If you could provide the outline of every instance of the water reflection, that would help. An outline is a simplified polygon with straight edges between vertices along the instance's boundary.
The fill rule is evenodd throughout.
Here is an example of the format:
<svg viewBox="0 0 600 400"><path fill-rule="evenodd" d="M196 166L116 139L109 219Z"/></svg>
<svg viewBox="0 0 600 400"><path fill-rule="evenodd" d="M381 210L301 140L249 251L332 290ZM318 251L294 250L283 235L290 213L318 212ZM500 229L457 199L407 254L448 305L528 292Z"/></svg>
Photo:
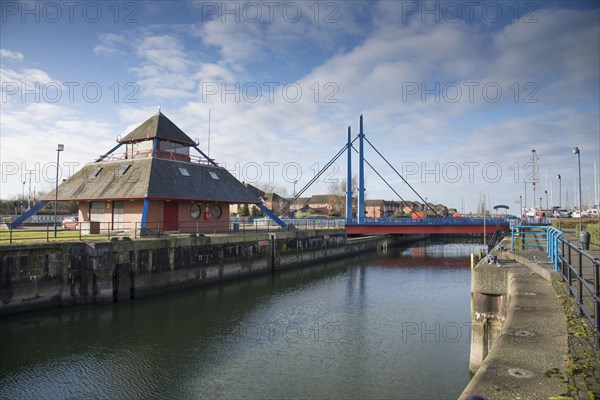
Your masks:
<svg viewBox="0 0 600 400"><path fill-rule="evenodd" d="M391 249L385 254L377 254L235 282L113 305L60 309L1 319L0 386L6 398L158 397L163 398L422 398L457 397L468 381L470 317L469 304L470 273L468 255L472 250L470 246L433 244L402 249Z"/></svg>

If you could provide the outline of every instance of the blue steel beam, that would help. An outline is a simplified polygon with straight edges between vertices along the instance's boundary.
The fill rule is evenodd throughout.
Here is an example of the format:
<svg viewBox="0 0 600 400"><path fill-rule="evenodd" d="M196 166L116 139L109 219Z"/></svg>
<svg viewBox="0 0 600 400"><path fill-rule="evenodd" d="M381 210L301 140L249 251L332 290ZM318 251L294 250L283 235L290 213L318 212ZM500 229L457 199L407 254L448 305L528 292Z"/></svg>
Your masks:
<svg viewBox="0 0 600 400"><path fill-rule="evenodd" d="M263 213L266 215L278 224L280 227L285 228L288 226L268 208L264 205L265 204L260 203L256 205L263 211Z"/></svg>
<svg viewBox="0 0 600 400"><path fill-rule="evenodd" d="M145 198L143 203L143 207L141 221L141 228L143 229L147 228L147 219L149 210L150 200L149 198Z"/></svg>
<svg viewBox="0 0 600 400"><path fill-rule="evenodd" d="M17 218L10 224L12 229L16 228L17 227L27 219L33 215L35 214L49 202L47 201L41 201L37 203L23 214Z"/></svg>
<svg viewBox="0 0 600 400"><path fill-rule="evenodd" d="M357 214L358 224L363 224L365 220L365 203L364 194L365 190L364 183L364 141L363 120L363 116L361 113L360 117L359 130L359 180L358 197Z"/></svg>
<svg viewBox="0 0 600 400"><path fill-rule="evenodd" d="M101 161L109 155L111 154L119 148L122 144L123 143L118 143L118 144L106 153L99 158L95 160L95 162L99 162Z"/></svg>
<svg viewBox="0 0 600 400"><path fill-rule="evenodd" d="M217 167L220 167L211 159L201 150L196 146L193 146L194 149L199 152L202 156L208 160L208 162Z"/></svg>
<svg viewBox="0 0 600 400"><path fill-rule="evenodd" d="M349 125L348 129L347 148L346 147L347 155L347 174L346 197L346 222L352 222L352 147L351 132L351 128Z"/></svg>

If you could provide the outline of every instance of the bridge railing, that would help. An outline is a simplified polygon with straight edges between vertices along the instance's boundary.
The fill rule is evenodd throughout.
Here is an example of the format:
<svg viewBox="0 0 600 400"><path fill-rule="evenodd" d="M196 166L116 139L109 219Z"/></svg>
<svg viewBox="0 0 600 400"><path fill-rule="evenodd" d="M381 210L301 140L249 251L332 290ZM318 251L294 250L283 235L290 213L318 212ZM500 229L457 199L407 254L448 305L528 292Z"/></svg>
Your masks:
<svg viewBox="0 0 600 400"><path fill-rule="evenodd" d="M458 225L470 225L483 226L484 224L490 226L516 224L517 220L504 218L470 218L466 217L460 218L453 218L430 217L422 219L414 218L365 218L365 225L449 225L453 226ZM353 218L351 223L347 225L354 225L358 224L357 218Z"/></svg>

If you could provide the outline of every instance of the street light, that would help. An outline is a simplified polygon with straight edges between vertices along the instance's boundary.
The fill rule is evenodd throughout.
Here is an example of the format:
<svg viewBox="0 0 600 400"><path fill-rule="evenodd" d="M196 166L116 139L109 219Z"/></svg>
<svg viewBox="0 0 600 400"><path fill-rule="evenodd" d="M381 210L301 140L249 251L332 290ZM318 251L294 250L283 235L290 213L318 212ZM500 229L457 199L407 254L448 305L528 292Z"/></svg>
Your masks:
<svg viewBox="0 0 600 400"><path fill-rule="evenodd" d="M523 217L527 218L527 182L524 178L524 190L525 188L524 195L524 204L525 210L524 208L525 216Z"/></svg>
<svg viewBox="0 0 600 400"><path fill-rule="evenodd" d="M24 214L25 209L24 206L24 193L26 181L23 181L22 191L21 204L21 214Z"/></svg>
<svg viewBox="0 0 600 400"><path fill-rule="evenodd" d="M579 214L580 218L579 229L580 233L582 230L582 209L581 188L581 176L580 155L580 151L578 147L574 147L573 150L573 154L576 154L578 158L578 167L579 187Z"/></svg>
<svg viewBox="0 0 600 400"><path fill-rule="evenodd" d="M581 174L580 151L578 147L573 147L573 154L576 154L578 158L578 169L579 191L579 223L580 239L581 245L583 250L589 250L589 244L590 234L583 230L582 221L582 217L583 213L582 206Z"/></svg>
<svg viewBox="0 0 600 400"><path fill-rule="evenodd" d="M537 162L539 158L535 149L532 149L532 154L533 174L532 184L533 186L533 205L535 209L536 207L536 203L535 205L536 197L536 192L537 172ZM540 209L541 207L541 201L540 203Z"/></svg>
<svg viewBox="0 0 600 400"><path fill-rule="evenodd" d="M561 182L561 175L559 174L558 173L557 178L559 181L559 209L562 209L561 200L562 202Z"/></svg>
<svg viewBox="0 0 600 400"><path fill-rule="evenodd" d="M561 203L562 199L561 182L561 175L559 174L558 173L557 178L559 181L559 211L558 209L559 217L559 231L561 228L561 212L562 208Z"/></svg>
<svg viewBox="0 0 600 400"><path fill-rule="evenodd" d="M293 192L293 198L297 197L296 196L296 185L298 181L299 180L294 180L293 185L294 183ZM294 206L293 216L291 217L295 218L297 210L296 206L295 208Z"/></svg>
<svg viewBox="0 0 600 400"><path fill-rule="evenodd" d="M546 201L546 211L547 213L549 209L548 206L548 191L546 190L543 192L545 193Z"/></svg>
<svg viewBox="0 0 600 400"><path fill-rule="evenodd" d="M54 238L58 237L57 236L57 211L58 191L59 169L59 162L60 152L64 150L64 145L62 144L58 144L57 151L56 175L55 190L55 194L54 215Z"/></svg>

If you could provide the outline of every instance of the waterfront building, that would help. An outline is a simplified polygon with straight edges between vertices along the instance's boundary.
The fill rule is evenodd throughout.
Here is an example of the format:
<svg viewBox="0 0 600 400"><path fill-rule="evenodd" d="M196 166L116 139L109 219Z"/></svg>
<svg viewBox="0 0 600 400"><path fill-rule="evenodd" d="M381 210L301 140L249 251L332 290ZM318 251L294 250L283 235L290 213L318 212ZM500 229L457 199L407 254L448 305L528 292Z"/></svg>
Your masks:
<svg viewBox="0 0 600 400"><path fill-rule="evenodd" d="M99 222L102 230L125 230L135 228L164 231L199 232L225 231L229 229L229 204L260 204L259 198L225 169L219 166L198 148L195 142L160 111L119 140L116 147L84 167L58 186L58 201L78 201L78 215L80 223ZM56 195L53 190L42 200L53 201ZM117 154L118 148L125 151Z"/></svg>

